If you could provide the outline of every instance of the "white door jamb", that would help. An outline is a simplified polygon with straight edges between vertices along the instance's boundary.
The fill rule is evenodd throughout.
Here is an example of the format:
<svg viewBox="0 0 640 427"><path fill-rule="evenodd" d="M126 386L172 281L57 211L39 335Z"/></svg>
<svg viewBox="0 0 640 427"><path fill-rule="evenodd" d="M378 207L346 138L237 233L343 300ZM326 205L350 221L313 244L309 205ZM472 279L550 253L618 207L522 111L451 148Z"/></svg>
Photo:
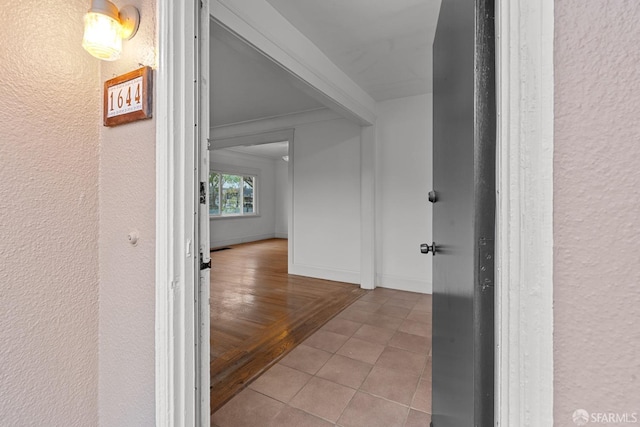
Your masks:
<svg viewBox="0 0 640 427"><path fill-rule="evenodd" d="M496 388L495 413L497 426L553 426L553 159L554 91L553 70L554 0L498 0L496 4L497 104L498 115L496 253Z"/></svg>
<svg viewBox="0 0 640 427"><path fill-rule="evenodd" d="M198 354L197 347L199 260L197 213L199 203L197 186L198 108L198 80L199 73L197 60L199 0L178 1L157 0L158 35L158 63L155 82L156 104L155 118L156 122L156 328L156 426L169 427L194 427L200 424L199 403Z"/></svg>

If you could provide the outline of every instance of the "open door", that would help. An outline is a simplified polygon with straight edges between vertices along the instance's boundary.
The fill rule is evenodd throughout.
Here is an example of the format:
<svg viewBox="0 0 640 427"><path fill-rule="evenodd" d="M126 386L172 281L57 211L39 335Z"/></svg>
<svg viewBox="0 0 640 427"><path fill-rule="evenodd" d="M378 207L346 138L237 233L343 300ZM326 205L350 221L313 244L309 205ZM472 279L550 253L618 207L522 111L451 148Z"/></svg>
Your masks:
<svg viewBox="0 0 640 427"><path fill-rule="evenodd" d="M434 43L434 112L433 179L435 194L433 210L433 238L435 251L433 261L433 408L432 425L436 427L489 426L494 425L494 264L496 115L495 90L494 0L443 0Z"/></svg>

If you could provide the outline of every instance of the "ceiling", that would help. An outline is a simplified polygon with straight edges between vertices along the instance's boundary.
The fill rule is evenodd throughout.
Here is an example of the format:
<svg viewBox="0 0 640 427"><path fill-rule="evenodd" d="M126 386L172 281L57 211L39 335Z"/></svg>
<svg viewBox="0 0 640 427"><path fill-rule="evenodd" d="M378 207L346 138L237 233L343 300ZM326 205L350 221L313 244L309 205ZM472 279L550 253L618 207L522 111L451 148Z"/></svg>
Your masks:
<svg viewBox="0 0 640 427"><path fill-rule="evenodd" d="M432 46L440 8L440 0L267 0L279 13L308 38L356 83L377 101L432 92Z"/></svg>
<svg viewBox="0 0 640 427"><path fill-rule="evenodd" d="M375 100L379 101L432 92L432 46L441 0L267 0L279 13L315 44L340 68ZM213 127L323 108L322 104L299 89L300 83L296 78L217 24L211 23L211 123Z"/></svg>
<svg viewBox="0 0 640 427"><path fill-rule="evenodd" d="M225 150L242 153L265 158L276 160L282 159L283 156L288 155L288 141L280 142L248 146L241 146L222 149Z"/></svg>

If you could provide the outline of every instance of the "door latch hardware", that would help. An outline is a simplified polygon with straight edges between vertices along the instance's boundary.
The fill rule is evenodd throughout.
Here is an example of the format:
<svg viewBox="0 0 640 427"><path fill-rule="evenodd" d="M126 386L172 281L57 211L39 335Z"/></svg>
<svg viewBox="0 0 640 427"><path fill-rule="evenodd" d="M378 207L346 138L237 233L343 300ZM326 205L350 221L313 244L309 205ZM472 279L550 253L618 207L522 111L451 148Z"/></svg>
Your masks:
<svg viewBox="0 0 640 427"><path fill-rule="evenodd" d="M433 241L431 246L426 243L421 244L420 246L420 250L422 254L426 254L431 253L433 257L434 256L435 256L436 251L436 247L435 242L434 244Z"/></svg>
<svg viewBox="0 0 640 427"><path fill-rule="evenodd" d="M432 203L436 203L437 199L437 193L433 190L428 192L428 201Z"/></svg>
<svg viewBox="0 0 640 427"><path fill-rule="evenodd" d="M206 183L204 182L200 182L199 185L199 198L200 204L206 204Z"/></svg>
<svg viewBox="0 0 640 427"><path fill-rule="evenodd" d="M199 255L200 266L200 270L211 269L211 260L210 258L208 262L203 262L203 255L201 252Z"/></svg>

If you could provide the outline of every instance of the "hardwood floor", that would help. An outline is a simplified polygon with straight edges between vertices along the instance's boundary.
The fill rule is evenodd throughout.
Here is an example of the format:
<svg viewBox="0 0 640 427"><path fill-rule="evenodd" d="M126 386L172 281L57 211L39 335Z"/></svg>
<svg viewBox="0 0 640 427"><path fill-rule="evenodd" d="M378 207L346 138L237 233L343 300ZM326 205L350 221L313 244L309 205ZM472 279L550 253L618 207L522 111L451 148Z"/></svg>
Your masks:
<svg viewBox="0 0 640 427"><path fill-rule="evenodd" d="M232 246L231 249L212 252L211 293L211 411L214 412L257 377L325 323L365 293L356 285L297 276L287 275L287 241L281 238Z"/></svg>

